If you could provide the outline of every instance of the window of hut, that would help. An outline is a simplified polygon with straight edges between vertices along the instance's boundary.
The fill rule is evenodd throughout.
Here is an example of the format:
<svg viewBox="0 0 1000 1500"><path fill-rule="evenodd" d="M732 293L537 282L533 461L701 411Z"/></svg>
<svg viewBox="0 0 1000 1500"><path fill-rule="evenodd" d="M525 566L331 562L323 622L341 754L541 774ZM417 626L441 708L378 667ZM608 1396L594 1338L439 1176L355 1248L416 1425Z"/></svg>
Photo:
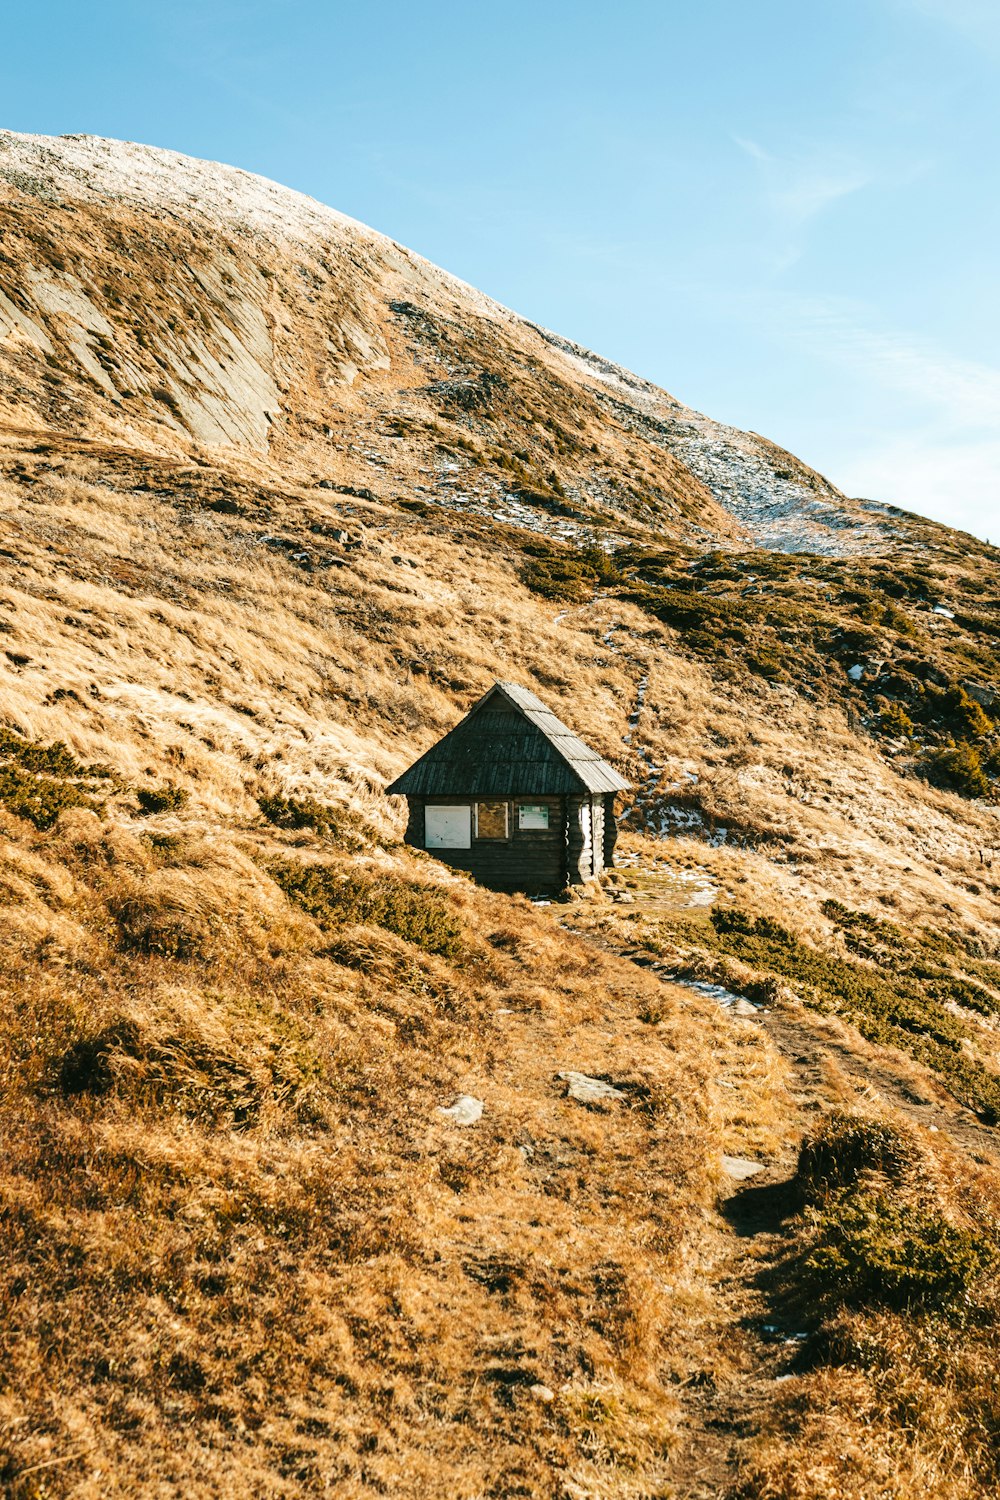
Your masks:
<svg viewBox="0 0 1000 1500"><path fill-rule="evenodd" d="M471 811L470 806L436 806L428 805L425 809L425 844L428 849L439 848L453 848L466 849L471 847L470 829Z"/></svg>
<svg viewBox="0 0 1000 1500"><path fill-rule="evenodd" d="M507 802L478 802L476 806L476 836L481 839L505 839L509 837L508 806Z"/></svg>

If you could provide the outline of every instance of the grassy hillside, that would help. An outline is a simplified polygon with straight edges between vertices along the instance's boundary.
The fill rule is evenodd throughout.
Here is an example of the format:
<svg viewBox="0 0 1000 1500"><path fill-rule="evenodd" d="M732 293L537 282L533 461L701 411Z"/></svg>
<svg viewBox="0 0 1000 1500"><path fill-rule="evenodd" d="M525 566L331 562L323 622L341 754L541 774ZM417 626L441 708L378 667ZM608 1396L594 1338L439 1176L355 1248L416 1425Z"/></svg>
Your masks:
<svg viewBox="0 0 1000 1500"><path fill-rule="evenodd" d="M677 1411L661 1356L685 1296L684 1248L713 1177L707 1043L677 1014L651 1031L641 1018L655 986L645 977L560 936L526 903L490 898L428 866L374 846L349 857L331 836L221 832L218 825L161 814L131 825L76 808L45 834L7 822L2 873L7 925L3 961L3 1363L0 1469L8 1495L405 1493L547 1491L561 1470L601 1486L618 1464L655 1476L672 1438ZM560 1071L611 1073L628 1105L597 1114L566 1098ZM480 1124L464 1130L438 1111L466 1091L486 1101ZM592 1440L590 1412L610 1402L606 1439ZM374 912L358 898L370 882L384 899Z"/></svg>
<svg viewBox="0 0 1000 1500"><path fill-rule="evenodd" d="M746 1496L970 1500L995 1488L996 1407L988 1351L996 1298L1000 853L996 551L925 521L846 500L795 458L701 417L616 367L505 312L379 236L229 171L110 143L30 145L0 136L6 237L0 267L0 903L0 1241L0 1479L16 1500L75 1495ZM526 683L628 777L620 872L589 900L543 907L486 892L400 844L404 810L381 789L499 676ZM618 1096L580 1102L565 1073L608 1081ZM474 1125L443 1114L463 1094L484 1103ZM762 1167L740 1188L722 1153Z"/></svg>

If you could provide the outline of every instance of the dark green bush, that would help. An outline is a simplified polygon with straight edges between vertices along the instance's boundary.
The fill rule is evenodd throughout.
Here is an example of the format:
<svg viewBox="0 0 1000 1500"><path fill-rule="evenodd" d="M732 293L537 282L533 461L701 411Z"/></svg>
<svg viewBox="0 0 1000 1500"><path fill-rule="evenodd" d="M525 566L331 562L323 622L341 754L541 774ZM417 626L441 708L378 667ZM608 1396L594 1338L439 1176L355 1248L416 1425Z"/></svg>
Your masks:
<svg viewBox="0 0 1000 1500"><path fill-rule="evenodd" d="M286 862L273 866L272 875L283 891L323 927L334 929L353 924L379 926L431 953L454 958L461 948L461 926L445 900L432 888L406 883L395 877L368 875L327 865Z"/></svg>
<svg viewBox="0 0 1000 1500"><path fill-rule="evenodd" d="M829 899L821 903L821 912L842 929L848 947L860 956L882 962L889 957L894 958L908 947L906 937L897 925L867 913L849 909L836 900Z"/></svg>
<svg viewBox="0 0 1000 1500"><path fill-rule="evenodd" d="M258 797L257 801L263 815L274 825L289 830L311 829L318 833L333 836L340 843L351 849L360 849L364 844L357 831L357 817L345 810L340 810L311 798L299 798L265 794Z"/></svg>
<svg viewBox="0 0 1000 1500"><path fill-rule="evenodd" d="M892 925L828 902L827 916L839 911L852 929L847 937L870 961L854 961L807 944L769 917L756 918L737 908L716 907L709 916L715 949L791 984L807 1003L826 1013L837 1013L852 1021L869 1041L900 1048L932 1068L959 1099L992 1124L1000 1119L1000 1079L961 1048L968 1030L936 997L914 966L927 960L925 950L899 948L903 935Z"/></svg>
<svg viewBox="0 0 1000 1500"><path fill-rule="evenodd" d="M741 627L746 623L747 610L744 601L688 592L677 588L659 588L653 600L646 598L645 605L650 612L665 623L679 630L709 630L710 634L718 633L726 622L732 621Z"/></svg>
<svg viewBox="0 0 1000 1500"><path fill-rule="evenodd" d="M839 645L844 649L856 654L868 655L879 652L881 644L881 637L869 630L859 629L846 629L841 632Z"/></svg>
<svg viewBox="0 0 1000 1500"><path fill-rule="evenodd" d="M108 775L107 771L102 768L80 764L61 740L45 745L29 740L7 728L0 728L0 760L15 762L26 771L63 778L80 777L95 778Z"/></svg>
<svg viewBox="0 0 1000 1500"><path fill-rule="evenodd" d="M188 801L189 795L188 790L170 784L157 788L145 788L137 790L137 799L143 815L150 815L168 811L177 811Z"/></svg>
<svg viewBox="0 0 1000 1500"><path fill-rule="evenodd" d="M46 830L54 824L62 811L71 807L96 807L94 799L73 782L25 772L19 766L0 764L0 803L10 812L31 822L40 830Z"/></svg>
<svg viewBox="0 0 1000 1500"><path fill-rule="evenodd" d="M80 764L61 740L48 745L32 741L7 728L0 728L0 803L16 816L26 818L42 831L50 828L64 809L77 806L95 808L93 783L105 781L112 775L105 767Z"/></svg>
<svg viewBox="0 0 1000 1500"><path fill-rule="evenodd" d="M754 918L738 908L721 908L714 909L711 915L712 923L718 933L732 932L760 938L794 948L800 946L795 936L775 920L769 917Z"/></svg>
<svg viewBox="0 0 1000 1500"><path fill-rule="evenodd" d="M966 741L931 751L923 762L924 773L932 784L947 790L952 790L970 798L985 798L990 794L991 785L984 769L978 751Z"/></svg>
<svg viewBox="0 0 1000 1500"><path fill-rule="evenodd" d="M993 730L994 725L978 701L971 698L963 687L950 688L942 697L938 705L939 717L960 740L969 741L983 738Z"/></svg>
<svg viewBox="0 0 1000 1500"><path fill-rule="evenodd" d="M967 1230L955 1228L936 1211L912 1205L880 1192L845 1192L814 1216L815 1242L803 1266L806 1282L821 1304L876 1305L902 1309L916 1305L946 1307L962 1296L994 1257L992 1248Z"/></svg>
<svg viewBox="0 0 1000 1500"><path fill-rule="evenodd" d="M562 602L582 603L591 599L598 584L598 573L578 556L568 555L531 558L524 564L521 574L522 580L528 588L544 597Z"/></svg>
<svg viewBox="0 0 1000 1500"><path fill-rule="evenodd" d="M915 726L910 716L899 703L888 703L881 711L879 717L879 726L882 732L895 738L908 738L913 735Z"/></svg>
<svg viewBox="0 0 1000 1500"><path fill-rule="evenodd" d="M771 681L788 681L788 675L784 662L777 652L765 648L749 652L745 658L746 665L753 672Z"/></svg>
<svg viewBox="0 0 1000 1500"><path fill-rule="evenodd" d="M927 981L926 987L929 994L942 1001L950 1001L985 1016L1000 1014L1000 1002L981 984L945 969L928 965L925 977Z"/></svg>

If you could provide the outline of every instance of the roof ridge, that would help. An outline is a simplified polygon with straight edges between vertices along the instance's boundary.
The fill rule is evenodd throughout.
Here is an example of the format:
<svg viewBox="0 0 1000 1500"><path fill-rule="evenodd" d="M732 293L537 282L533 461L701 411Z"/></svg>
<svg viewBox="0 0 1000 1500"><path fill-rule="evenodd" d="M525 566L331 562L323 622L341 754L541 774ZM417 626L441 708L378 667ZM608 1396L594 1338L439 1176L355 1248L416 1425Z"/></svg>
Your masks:
<svg viewBox="0 0 1000 1500"><path fill-rule="evenodd" d="M460 721L385 789L390 793L438 795L506 795L575 792L609 793L627 789L627 781L557 716L541 699L520 684L497 680L469 709ZM493 732L489 746L477 746L473 736L461 734L472 727L476 716L498 692L544 743L547 754L531 754L531 743L513 744L517 736Z"/></svg>

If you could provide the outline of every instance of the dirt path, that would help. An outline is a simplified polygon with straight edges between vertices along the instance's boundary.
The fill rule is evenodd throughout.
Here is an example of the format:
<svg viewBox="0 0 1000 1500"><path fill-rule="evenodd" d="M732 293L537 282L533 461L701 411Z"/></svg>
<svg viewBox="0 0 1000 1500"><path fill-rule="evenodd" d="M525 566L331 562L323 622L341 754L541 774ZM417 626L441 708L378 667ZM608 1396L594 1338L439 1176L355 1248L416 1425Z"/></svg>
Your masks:
<svg viewBox="0 0 1000 1500"><path fill-rule="evenodd" d="M796 1002L746 1014L730 1013L732 1026L750 1027L759 1034L762 1047L772 1046L785 1062L782 1108L789 1123L784 1146L745 1182L732 1180L731 1191L719 1201L719 1219L706 1225L701 1251L715 1317L707 1339L706 1367L681 1391L685 1410L681 1443L670 1466L671 1500L720 1500L738 1493L745 1445L755 1434L783 1379L810 1367L814 1327L806 1311L788 1306L775 1271L790 1246L791 1220L799 1208L795 1180L798 1143L815 1117L834 1107L888 1106L923 1128L941 1132L975 1159L1000 1164L996 1133L961 1106L927 1073L891 1050L871 1047L841 1022L822 1017ZM651 957L626 936L618 940L608 931L582 930L569 912L564 924L606 949L649 968ZM668 898L673 908L689 898L675 892ZM711 1346L720 1352L718 1370L711 1368ZM664 983L676 983L672 975L662 972Z"/></svg>
<svg viewBox="0 0 1000 1500"><path fill-rule="evenodd" d="M719 1204L721 1223L705 1229L712 1246L706 1273L718 1318L713 1342L725 1354L720 1375L696 1380L683 1391L685 1412L681 1443L672 1460L670 1474L672 1500L721 1500L737 1491L745 1443L758 1431L763 1415L782 1381L808 1362L809 1329L794 1318L789 1322L768 1288L770 1273L787 1248L786 1222L798 1208L794 1182L796 1150L788 1148L745 1183L733 1183L732 1190Z"/></svg>
<svg viewBox="0 0 1000 1500"><path fill-rule="evenodd" d="M722 1382L693 1385L684 1392L686 1412L682 1445L675 1457L671 1476L676 1500L719 1500L738 1491L744 1445L754 1436L783 1379L810 1367L813 1326L807 1313L788 1306L779 1289L776 1269L789 1246L789 1223L799 1207L795 1184L796 1149L791 1143L759 1173L733 1190L719 1205L726 1229L715 1233L717 1242L709 1272L721 1322L720 1338L736 1357L739 1372ZM798 1005L760 1013L759 1020L734 1019L733 1024L758 1027L789 1065L786 1085L789 1114L802 1134L817 1113L844 1103L887 1104L920 1126L940 1130L974 1157L1000 1163L995 1134L927 1079L926 1089L894 1074L895 1058L888 1052L866 1058L822 1019Z"/></svg>

